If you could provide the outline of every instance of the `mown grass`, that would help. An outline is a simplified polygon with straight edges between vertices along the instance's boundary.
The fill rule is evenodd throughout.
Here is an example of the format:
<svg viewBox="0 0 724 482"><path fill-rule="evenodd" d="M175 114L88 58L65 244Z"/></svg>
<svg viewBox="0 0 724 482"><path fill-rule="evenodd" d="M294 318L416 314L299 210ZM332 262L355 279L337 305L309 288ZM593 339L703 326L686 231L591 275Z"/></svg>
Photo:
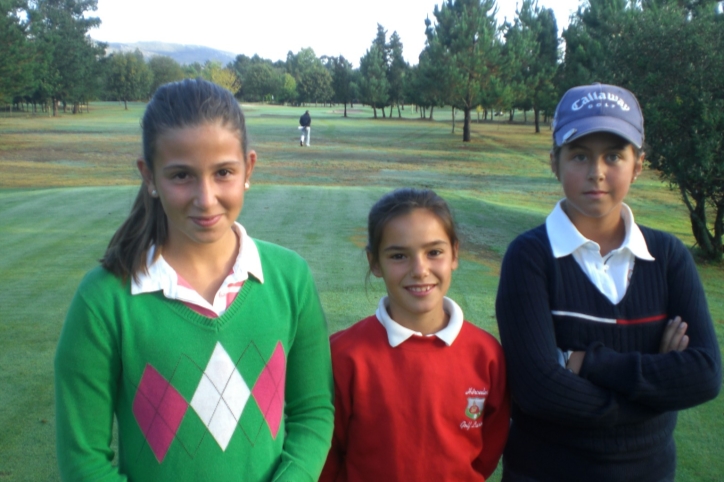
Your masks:
<svg viewBox="0 0 724 482"><path fill-rule="evenodd" d="M473 143L462 144L460 130L450 135L450 111L437 111L436 122L422 121L408 108L403 119L372 120L369 109L355 109L346 120L337 108L310 107L313 119L311 149L298 146L297 120L303 109L245 105L252 146L260 154L241 218L251 235L295 249L309 261L333 332L373 312L383 287L378 279L365 284L365 220L369 207L382 194L395 186L423 186L437 189L453 206L462 238L462 261L449 294L462 305L467 318L495 334L494 300L502 257L509 242L519 233L542 222L561 192L548 167L549 132L533 135L531 125L508 125L500 121L473 125ZM128 112L116 104L91 105L91 114L56 117L0 116L0 388L0 481L57 481L54 441L52 358L66 308L81 277L99 259L112 233L126 215L140 183L133 162L141 153L139 120L144 106L132 103ZM682 412L676 434L679 451L679 481L716 481L724 470L719 448L724 430L722 397L703 406ZM689 245L693 243L685 210L675 194L659 182L654 172L646 172L633 187L629 200L640 223L673 232ZM724 347L724 268L700 264L699 270L706 289L720 344Z"/></svg>

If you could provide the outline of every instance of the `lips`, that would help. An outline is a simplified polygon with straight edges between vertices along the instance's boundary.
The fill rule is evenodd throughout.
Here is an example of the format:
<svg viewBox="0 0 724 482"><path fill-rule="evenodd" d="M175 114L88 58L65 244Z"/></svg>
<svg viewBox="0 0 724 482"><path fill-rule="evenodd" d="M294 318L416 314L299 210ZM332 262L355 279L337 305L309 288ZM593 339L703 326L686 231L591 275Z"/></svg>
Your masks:
<svg viewBox="0 0 724 482"><path fill-rule="evenodd" d="M193 217L193 216L189 218L197 225L203 228L208 228L214 226L222 217L222 215L214 215L216 216Z"/></svg>
<svg viewBox="0 0 724 482"><path fill-rule="evenodd" d="M436 285L432 284L426 285L420 285L408 286L404 288L414 296L424 296L431 292Z"/></svg>

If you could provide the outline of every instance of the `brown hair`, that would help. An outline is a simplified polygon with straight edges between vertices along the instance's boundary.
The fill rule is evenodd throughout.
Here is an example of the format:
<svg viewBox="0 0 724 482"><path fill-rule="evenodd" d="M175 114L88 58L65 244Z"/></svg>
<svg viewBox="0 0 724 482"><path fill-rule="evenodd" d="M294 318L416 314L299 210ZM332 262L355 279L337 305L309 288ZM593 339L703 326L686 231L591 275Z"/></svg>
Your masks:
<svg viewBox="0 0 724 482"><path fill-rule="evenodd" d="M166 84L159 87L146 108L142 121L143 160L152 173L158 138L170 130L209 124L218 123L238 135L245 159L248 153L247 135L244 115L231 92L199 77ZM168 238L167 219L160 200L151 196L142 184L128 217L112 237L101 261L103 267L125 281L146 268L148 252L152 245L163 246Z"/></svg>
<svg viewBox="0 0 724 482"><path fill-rule="evenodd" d="M427 209L438 217L447 235L452 246L457 246L459 242L453 217L446 201L429 189L400 188L387 194L377 201L371 209L368 216L368 241L365 249L369 255L371 264L377 263L379 259L379 249L385 227L389 221L399 216L405 215L416 209Z"/></svg>

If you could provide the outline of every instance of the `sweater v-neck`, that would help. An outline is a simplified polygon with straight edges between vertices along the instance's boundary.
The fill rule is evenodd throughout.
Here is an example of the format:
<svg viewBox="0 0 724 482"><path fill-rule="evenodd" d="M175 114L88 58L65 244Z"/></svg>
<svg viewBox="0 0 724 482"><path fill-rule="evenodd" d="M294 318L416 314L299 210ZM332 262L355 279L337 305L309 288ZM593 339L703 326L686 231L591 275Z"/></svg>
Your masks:
<svg viewBox="0 0 724 482"><path fill-rule="evenodd" d="M574 269L577 283L582 283L578 278L583 278L588 289L594 291L596 296L605 302L607 307L608 306L613 309L617 309L624 305L631 296L631 292L634 288L634 283L641 267L639 265L639 269L634 269L623 297L616 303L612 302L608 297L604 295L586 274L571 254L561 258L557 258L553 257L554 263L560 263L564 261L575 265ZM641 261L637 259L636 261Z"/></svg>
<svg viewBox="0 0 724 482"><path fill-rule="evenodd" d="M180 300L169 300L164 297L164 300L170 302L168 305L185 320L193 324L198 325L204 328L220 331L228 324L228 320L233 319L239 311L250 293L259 282L254 278L250 276L244 283L232 303L223 314L214 318L208 317L197 312L189 307ZM157 294L163 297L163 292Z"/></svg>

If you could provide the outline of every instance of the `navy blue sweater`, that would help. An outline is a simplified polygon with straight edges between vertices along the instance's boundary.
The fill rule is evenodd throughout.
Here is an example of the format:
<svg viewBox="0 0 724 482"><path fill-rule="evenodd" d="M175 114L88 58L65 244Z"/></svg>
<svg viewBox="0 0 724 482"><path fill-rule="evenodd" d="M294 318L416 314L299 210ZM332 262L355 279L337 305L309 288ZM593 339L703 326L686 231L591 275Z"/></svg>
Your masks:
<svg viewBox="0 0 724 482"><path fill-rule="evenodd" d="M504 480L639 482L673 480L676 462L673 436L677 411L700 404L717 396L721 383L720 352L703 290L691 255L679 240L667 233L640 227L654 261L637 260L627 292L619 304L614 304L595 287L571 255L556 260L553 254L544 224L519 236L511 243L504 258L496 304L497 321L508 367L509 382L513 398L512 426L504 457ZM684 351L659 354L659 345L667 321L678 315L688 324L689 347ZM587 352L579 375L575 375L558 364L556 347Z"/></svg>

